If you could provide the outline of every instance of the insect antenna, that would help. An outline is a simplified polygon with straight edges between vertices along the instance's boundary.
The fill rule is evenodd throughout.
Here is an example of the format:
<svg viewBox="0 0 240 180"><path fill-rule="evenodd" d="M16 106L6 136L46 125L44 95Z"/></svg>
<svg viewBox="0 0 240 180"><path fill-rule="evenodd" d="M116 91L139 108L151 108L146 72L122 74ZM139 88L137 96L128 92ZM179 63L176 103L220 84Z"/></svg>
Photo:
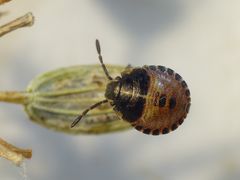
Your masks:
<svg viewBox="0 0 240 180"><path fill-rule="evenodd" d="M76 118L71 125L71 129L72 128L78 124L78 123L82 118L83 117L91 110L97 107L98 106L99 106L104 103L107 103L109 101L105 99L105 100L99 102L95 104L94 104L82 112L82 114L77 117Z"/></svg>
<svg viewBox="0 0 240 180"><path fill-rule="evenodd" d="M104 63L103 62L102 56L101 53L100 43L98 39L96 39L96 47L98 55L98 57L102 66L103 70L104 70L105 74L109 80L113 80L113 79L109 74L107 69Z"/></svg>

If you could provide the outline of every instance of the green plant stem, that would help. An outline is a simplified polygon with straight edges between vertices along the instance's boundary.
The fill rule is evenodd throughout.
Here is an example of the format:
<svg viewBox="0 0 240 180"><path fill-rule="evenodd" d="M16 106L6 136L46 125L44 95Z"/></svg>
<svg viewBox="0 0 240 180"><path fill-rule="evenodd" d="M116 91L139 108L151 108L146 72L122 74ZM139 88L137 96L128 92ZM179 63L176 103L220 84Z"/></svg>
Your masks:
<svg viewBox="0 0 240 180"><path fill-rule="evenodd" d="M0 102L5 102L17 104L26 104L28 102L30 95L29 97L29 93L25 92L15 91L4 91L0 92Z"/></svg>

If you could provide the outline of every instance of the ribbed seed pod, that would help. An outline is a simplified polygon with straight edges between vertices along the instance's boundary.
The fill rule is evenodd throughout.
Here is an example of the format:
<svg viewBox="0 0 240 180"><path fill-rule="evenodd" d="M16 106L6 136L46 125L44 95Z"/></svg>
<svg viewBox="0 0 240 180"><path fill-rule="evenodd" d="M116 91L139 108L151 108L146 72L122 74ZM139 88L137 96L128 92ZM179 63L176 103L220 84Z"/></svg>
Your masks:
<svg viewBox="0 0 240 180"><path fill-rule="evenodd" d="M107 80L104 73L99 65L82 65L59 69L45 73L32 80L28 87L26 92L21 93L15 96L6 98L5 100L0 96L0 101L5 101L23 104L27 113L33 122L35 122L47 128L72 134L97 134L124 130L132 127L129 123L119 119L109 104L105 104L89 112L81 121L78 126L74 128L70 128L70 126L76 116L91 105L99 101L104 99L104 96ZM115 66L107 65L108 69L111 75L114 77L120 74L124 67L120 66ZM11 96L10 92L9 96Z"/></svg>

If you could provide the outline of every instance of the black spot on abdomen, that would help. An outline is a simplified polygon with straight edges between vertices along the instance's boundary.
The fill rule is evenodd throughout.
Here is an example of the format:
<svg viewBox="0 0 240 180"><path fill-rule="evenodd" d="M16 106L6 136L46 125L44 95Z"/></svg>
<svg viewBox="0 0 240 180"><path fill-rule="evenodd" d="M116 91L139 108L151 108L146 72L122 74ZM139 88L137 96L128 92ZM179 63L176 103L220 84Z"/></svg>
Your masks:
<svg viewBox="0 0 240 180"><path fill-rule="evenodd" d="M172 109L176 106L176 99L172 97L171 99L170 97L169 104L169 108Z"/></svg>
<svg viewBox="0 0 240 180"><path fill-rule="evenodd" d="M159 107L164 107L166 103L166 95L161 95L159 101Z"/></svg>

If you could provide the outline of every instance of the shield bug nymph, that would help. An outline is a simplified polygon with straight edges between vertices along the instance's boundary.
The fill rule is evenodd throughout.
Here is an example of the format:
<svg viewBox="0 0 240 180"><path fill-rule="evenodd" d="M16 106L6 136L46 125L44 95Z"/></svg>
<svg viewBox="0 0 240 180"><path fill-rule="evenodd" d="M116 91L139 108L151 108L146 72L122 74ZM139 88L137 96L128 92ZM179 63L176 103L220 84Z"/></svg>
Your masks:
<svg viewBox="0 0 240 180"><path fill-rule="evenodd" d="M106 67L103 62L103 57L102 59L100 44L98 40L96 40L96 47L99 59L105 74L109 81L106 87L105 95L105 99L91 106L82 112L82 114L77 117L71 125L73 127L91 110L104 103L110 103L117 115L122 119L130 123L136 129L146 134L158 135L161 134L166 134L178 128L183 122L186 117L190 107L190 92L186 83L179 74L174 72L172 69L161 66L146 66L133 68L129 66L122 72L120 76L113 78L110 76Z"/></svg>

